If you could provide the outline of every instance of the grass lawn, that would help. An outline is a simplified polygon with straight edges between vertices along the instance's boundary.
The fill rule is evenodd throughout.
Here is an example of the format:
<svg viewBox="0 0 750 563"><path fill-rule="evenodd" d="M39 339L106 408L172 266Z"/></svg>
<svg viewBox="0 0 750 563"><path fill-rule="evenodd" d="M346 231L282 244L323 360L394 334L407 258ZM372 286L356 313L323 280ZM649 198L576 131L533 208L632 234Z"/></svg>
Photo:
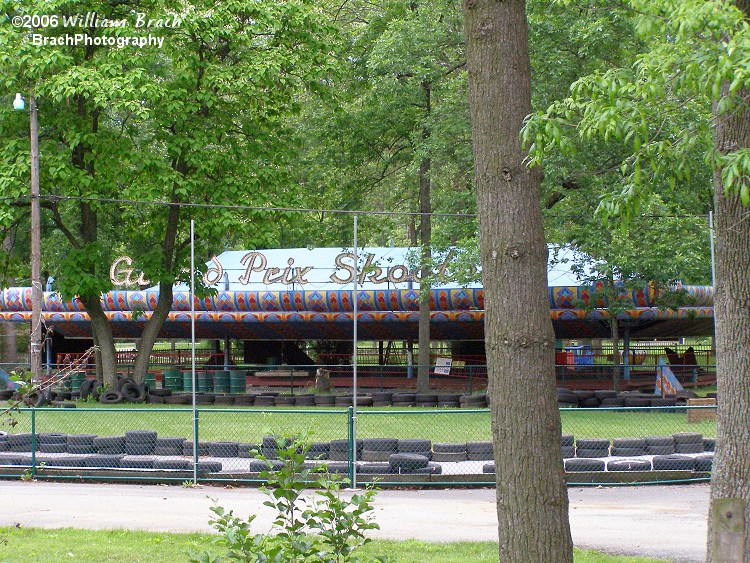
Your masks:
<svg viewBox="0 0 750 563"><path fill-rule="evenodd" d="M215 556L223 552L213 544L214 535L193 533L188 534L123 531L97 531L73 529L0 528L0 561L4 563L21 563L63 561L122 563L178 561L188 561L190 551L196 553L207 551ZM474 542L441 544L412 541L387 541L375 540L358 552L362 559L385 555L391 560L406 563L418 563L428 561L432 563L497 562L497 545L492 542ZM622 562L629 563L658 561L653 559L605 555L597 552L575 550L576 563L609 563Z"/></svg>
<svg viewBox="0 0 750 563"><path fill-rule="evenodd" d="M203 406L198 409L199 436L205 441L231 441L258 443L265 434L295 435L307 431L315 442L348 438L348 417L345 409L318 409L272 408L265 410L250 408L224 408ZM35 429L37 433L58 432L73 434L121 435L128 430L143 429L156 430L161 437L179 436L189 438L193 435L192 411L185 406L155 407L149 404L135 405L103 405L94 407L92 403L80 403L77 409L44 408L35 410ZM357 434L358 438L381 437L430 439L435 442L487 441L491 439L490 416L488 410L436 409L411 408L407 410L359 408L357 419ZM686 431L699 432L708 437L715 437L715 421L687 423L685 409L664 408L654 410L562 409L561 416L563 431L579 438L607 438L664 435ZM18 423L14 428L5 427L10 432L29 432L31 428L31 409L13 413Z"/></svg>

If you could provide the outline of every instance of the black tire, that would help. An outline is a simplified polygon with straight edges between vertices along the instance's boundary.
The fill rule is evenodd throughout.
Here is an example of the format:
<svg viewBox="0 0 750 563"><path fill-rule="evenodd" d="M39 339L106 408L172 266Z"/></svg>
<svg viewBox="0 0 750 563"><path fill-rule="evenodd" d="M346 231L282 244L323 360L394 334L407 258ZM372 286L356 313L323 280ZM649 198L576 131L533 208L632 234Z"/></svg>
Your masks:
<svg viewBox="0 0 750 563"><path fill-rule="evenodd" d="M196 465L196 469L197 473L203 474L208 473L217 473L221 472L223 467L221 462L213 462L206 461L202 462L198 462Z"/></svg>
<svg viewBox="0 0 750 563"><path fill-rule="evenodd" d="M701 443L702 445L703 439L702 434L693 432L682 432L680 433L676 433L672 435L675 445L680 444L686 444Z"/></svg>
<svg viewBox="0 0 750 563"><path fill-rule="evenodd" d="M388 463L376 463L363 463L359 465L356 470L358 474L369 475L378 475L382 474L386 475L392 473L392 466Z"/></svg>
<svg viewBox="0 0 750 563"><path fill-rule="evenodd" d="M37 444L67 444L67 435L65 434L52 432L50 433L37 433Z"/></svg>
<svg viewBox="0 0 750 563"><path fill-rule="evenodd" d="M70 446L84 446L93 445L93 440L98 436L94 434L75 434L73 435L67 435L67 444Z"/></svg>
<svg viewBox="0 0 750 563"><path fill-rule="evenodd" d="M602 401L606 399L612 399L617 397L617 392L613 390L595 390L594 393L594 397Z"/></svg>
<svg viewBox="0 0 750 563"><path fill-rule="evenodd" d="M674 445L659 446L655 446L647 445L646 449L647 455L670 455L675 454Z"/></svg>
<svg viewBox="0 0 750 563"><path fill-rule="evenodd" d="M601 399L600 407L623 407L625 404L625 399L618 397L610 397L608 398Z"/></svg>
<svg viewBox="0 0 750 563"><path fill-rule="evenodd" d="M115 387L116 391L121 391L124 386L128 384L132 384L137 386L135 382L132 378L122 378L118 377Z"/></svg>
<svg viewBox="0 0 750 563"><path fill-rule="evenodd" d="M84 454L94 454L97 452L96 448L92 445L67 445L67 452L71 454L75 454L79 455Z"/></svg>
<svg viewBox="0 0 750 563"><path fill-rule="evenodd" d="M645 438L614 438L612 441L612 447L632 449L645 449L646 443Z"/></svg>
<svg viewBox="0 0 750 563"><path fill-rule="evenodd" d="M370 462L386 462L390 459L388 458L395 452L390 450L369 450L365 448L358 457L361 461Z"/></svg>
<svg viewBox="0 0 750 563"><path fill-rule="evenodd" d="M712 469L713 455L704 455L702 456L696 456L694 459L695 467L695 471L700 472L711 472Z"/></svg>
<svg viewBox="0 0 750 563"><path fill-rule="evenodd" d="M715 438L704 438L703 441L704 452L714 452L715 450L715 445L716 441Z"/></svg>
<svg viewBox="0 0 750 563"><path fill-rule="evenodd" d="M651 462L646 460L615 460L607 462L607 471L614 472L624 472L647 471L651 471Z"/></svg>
<svg viewBox="0 0 750 563"><path fill-rule="evenodd" d="M398 453L417 453L421 454L425 452L431 453L432 449L432 444L430 440L418 439L398 439Z"/></svg>
<svg viewBox="0 0 750 563"><path fill-rule="evenodd" d="M394 470L411 471L422 468L427 466L429 462L429 458L423 455L407 453L390 454L388 461Z"/></svg>
<svg viewBox="0 0 750 563"><path fill-rule="evenodd" d="M193 469L193 464L191 460L183 459L159 460L158 459L153 461L153 469L172 470L178 470L187 471Z"/></svg>
<svg viewBox="0 0 750 563"><path fill-rule="evenodd" d="M601 401L594 397L590 397L592 398L587 398L580 401L580 405L584 408L597 408L601 405Z"/></svg>
<svg viewBox="0 0 750 563"><path fill-rule="evenodd" d="M562 446L561 449L561 454L563 459L574 458L575 456L575 447L573 446Z"/></svg>
<svg viewBox="0 0 750 563"><path fill-rule="evenodd" d="M647 446L674 446L674 440L672 436L651 436L649 437L645 437L644 439Z"/></svg>
<svg viewBox="0 0 750 563"><path fill-rule="evenodd" d="M155 446L160 447L177 448L182 449L183 444L187 440L183 437L157 437L155 440Z"/></svg>
<svg viewBox="0 0 750 563"><path fill-rule="evenodd" d="M149 395L157 396L160 397L164 397L171 396L172 394L172 390L170 389L159 389L155 388L153 389L149 389Z"/></svg>
<svg viewBox="0 0 750 563"><path fill-rule="evenodd" d="M155 395L149 394L146 399L146 402L152 404L164 404L165 402L165 398L161 396L157 396Z"/></svg>
<svg viewBox="0 0 750 563"><path fill-rule="evenodd" d="M145 401L145 397L141 390L135 383L131 381L126 381L121 387L120 392L124 400L128 402L135 403L141 403Z"/></svg>
<svg viewBox="0 0 750 563"><path fill-rule="evenodd" d="M626 397L624 401L624 407L634 407L636 408L641 407L647 407L651 406L651 400L646 398L634 397Z"/></svg>
<svg viewBox="0 0 750 563"><path fill-rule="evenodd" d="M315 396L307 394L305 395L298 395L296 398L296 406L315 406Z"/></svg>
<svg viewBox="0 0 750 563"><path fill-rule="evenodd" d="M493 463L489 463L483 464L482 470L483 474L494 474L495 472L495 466L494 461Z"/></svg>
<svg viewBox="0 0 750 563"><path fill-rule="evenodd" d="M657 471L658 470L667 471L682 470L693 471L695 468L695 460L692 458L684 456L668 455L664 456L658 455L653 457L652 462L653 470Z"/></svg>
<svg viewBox="0 0 750 563"><path fill-rule="evenodd" d="M634 448L614 447L614 445L611 449L611 456L618 457L636 457L646 455L645 448Z"/></svg>
<svg viewBox="0 0 750 563"><path fill-rule="evenodd" d="M55 444L39 443L38 446L38 451L44 453L67 453L67 444Z"/></svg>
<svg viewBox="0 0 750 563"><path fill-rule="evenodd" d="M125 447L125 453L129 456L149 456L154 455L155 451L155 445L152 443L134 443L126 442Z"/></svg>
<svg viewBox="0 0 750 563"><path fill-rule="evenodd" d="M115 436L113 437L100 437L94 438L92 444L96 449L98 453L105 453L101 450L108 450L107 454L120 453L124 454L125 450L125 436ZM117 450L116 452L111 450Z"/></svg>
<svg viewBox="0 0 750 563"><path fill-rule="evenodd" d="M155 446L153 450L153 454L157 456L183 456L183 447L165 447Z"/></svg>
<svg viewBox="0 0 750 563"><path fill-rule="evenodd" d="M432 449L434 453L449 453L447 454L467 453L467 443L434 443Z"/></svg>
<svg viewBox="0 0 750 563"><path fill-rule="evenodd" d="M329 454L330 450L330 444L327 442L313 442L307 452L306 457L309 459L328 459Z"/></svg>
<svg viewBox="0 0 750 563"><path fill-rule="evenodd" d="M227 441L223 442L209 442L209 455L212 457L218 457L225 458L238 457L238 449L239 445L238 442L230 442Z"/></svg>
<svg viewBox="0 0 750 563"><path fill-rule="evenodd" d="M702 440L698 443L675 443L675 453L680 454L688 454L703 453L704 449Z"/></svg>
<svg viewBox="0 0 750 563"><path fill-rule="evenodd" d="M92 386L91 395L95 401L99 401L100 397L104 390L104 385L96 379L94 385Z"/></svg>
<svg viewBox="0 0 750 563"><path fill-rule="evenodd" d="M93 388L96 383L96 379L87 379L81 384L80 391L80 400L86 400L93 390Z"/></svg>
<svg viewBox="0 0 750 563"><path fill-rule="evenodd" d="M566 446L574 446L575 444L575 439L573 434L562 434L561 437L561 445L565 447Z"/></svg>
<svg viewBox="0 0 750 563"><path fill-rule="evenodd" d="M103 404L114 404L121 403L123 400L122 394L118 391L104 391L99 397L99 402Z"/></svg>
<svg viewBox="0 0 750 563"><path fill-rule="evenodd" d="M566 459L564 462L564 470L567 472L603 472L605 469L605 462L601 460L591 459L577 459Z"/></svg>
<svg viewBox="0 0 750 563"><path fill-rule="evenodd" d="M466 451L451 453L437 452L433 452L432 457L432 461L437 462L462 462L468 460L468 455Z"/></svg>
<svg viewBox="0 0 750 563"><path fill-rule="evenodd" d="M608 449L610 445L610 441L608 439L590 438L580 438L576 440L576 447L579 449Z"/></svg>
<svg viewBox="0 0 750 563"><path fill-rule="evenodd" d="M331 395L317 395L317 393L314 397L314 402L316 406L335 406L335 396ZM256 405L258 404L256 397Z"/></svg>
<svg viewBox="0 0 750 563"><path fill-rule="evenodd" d="M153 469L155 460L152 457L143 455L128 455L120 460L120 467L128 469Z"/></svg>
<svg viewBox="0 0 750 563"><path fill-rule="evenodd" d="M238 443L238 458L247 458L251 459L256 457L259 447L257 444L245 443Z"/></svg>
<svg viewBox="0 0 750 563"><path fill-rule="evenodd" d="M580 448L576 448L576 457L581 458L600 458L609 456L609 449L594 449Z"/></svg>

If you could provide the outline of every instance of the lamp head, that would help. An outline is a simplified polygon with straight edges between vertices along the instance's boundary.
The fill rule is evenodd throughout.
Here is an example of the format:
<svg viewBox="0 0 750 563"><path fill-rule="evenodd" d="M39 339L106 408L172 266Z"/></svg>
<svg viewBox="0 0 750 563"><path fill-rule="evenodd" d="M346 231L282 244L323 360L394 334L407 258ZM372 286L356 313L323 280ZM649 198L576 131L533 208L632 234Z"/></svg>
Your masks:
<svg viewBox="0 0 750 563"><path fill-rule="evenodd" d="M25 108L25 102L21 94L17 93L14 100L13 104L14 110L24 110Z"/></svg>

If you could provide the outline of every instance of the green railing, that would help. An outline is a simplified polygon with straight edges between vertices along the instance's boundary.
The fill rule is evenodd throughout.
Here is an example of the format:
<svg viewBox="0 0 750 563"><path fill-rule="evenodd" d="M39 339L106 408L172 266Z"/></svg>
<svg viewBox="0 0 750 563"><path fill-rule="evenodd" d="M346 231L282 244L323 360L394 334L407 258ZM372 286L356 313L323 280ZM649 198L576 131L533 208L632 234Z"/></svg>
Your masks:
<svg viewBox="0 0 750 563"><path fill-rule="evenodd" d="M107 408L24 408L11 413L15 425L5 425L0 436L0 477L108 480L208 481L258 483L263 464L254 458L258 451L273 460L277 436L305 436L312 442L310 464L326 462L331 469L359 482L377 479L381 485L426 484L486 485L495 481L489 409L307 408L198 408L113 405ZM561 409L562 445L561 456L570 482L590 483L620 481L708 479L715 439L715 407ZM503 445L502 455L517 455L519 450Z"/></svg>

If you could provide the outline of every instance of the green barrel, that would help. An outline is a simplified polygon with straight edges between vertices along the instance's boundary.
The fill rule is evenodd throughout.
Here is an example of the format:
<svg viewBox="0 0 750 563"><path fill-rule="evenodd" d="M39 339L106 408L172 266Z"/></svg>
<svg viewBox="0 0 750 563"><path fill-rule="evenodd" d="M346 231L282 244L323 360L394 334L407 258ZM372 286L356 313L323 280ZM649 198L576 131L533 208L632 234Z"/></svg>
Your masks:
<svg viewBox="0 0 750 563"><path fill-rule="evenodd" d="M148 385L149 389L155 389L156 387L156 374L152 373L147 373L145 379L145 383Z"/></svg>
<svg viewBox="0 0 750 563"><path fill-rule="evenodd" d="M214 392L214 383L215 375L214 377L215 372L209 371L203 373L204 388L204 392L209 393Z"/></svg>
<svg viewBox="0 0 750 563"><path fill-rule="evenodd" d="M229 372L230 382L230 393L235 394L244 394L246 390L246 371L232 370Z"/></svg>
<svg viewBox="0 0 750 563"><path fill-rule="evenodd" d="M83 383L86 379L86 372L74 372L71 376L70 381L71 379L72 389L74 391L79 391Z"/></svg>
<svg viewBox="0 0 750 563"><path fill-rule="evenodd" d="M196 376L196 392L201 393L205 392L206 378L206 372L196 371L195 378ZM182 374L183 381L183 385L182 390L185 392L192 392L192 371L183 371Z"/></svg>
<svg viewBox="0 0 750 563"><path fill-rule="evenodd" d="M214 391L218 393L230 393L230 371L226 370L222 370L214 372Z"/></svg>
<svg viewBox="0 0 750 563"><path fill-rule="evenodd" d="M163 388L168 389L175 391L182 391L183 387L183 378L182 374L180 370L175 368L171 368L163 370Z"/></svg>

